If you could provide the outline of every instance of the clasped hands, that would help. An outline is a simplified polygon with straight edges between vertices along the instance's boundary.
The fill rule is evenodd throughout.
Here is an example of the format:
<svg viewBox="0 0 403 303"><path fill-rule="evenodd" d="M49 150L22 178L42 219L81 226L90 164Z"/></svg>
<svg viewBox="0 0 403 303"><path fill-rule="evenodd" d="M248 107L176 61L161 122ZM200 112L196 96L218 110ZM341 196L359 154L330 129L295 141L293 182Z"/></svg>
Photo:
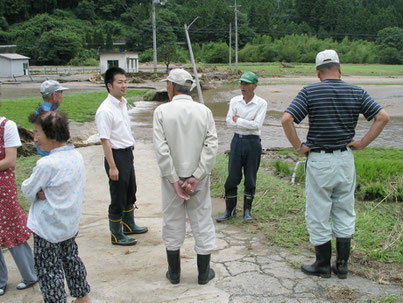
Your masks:
<svg viewBox="0 0 403 303"><path fill-rule="evenodd" d="M45 200L46 198L46 197L42 189L39 191L38 190L37 197L37 198L41 200Z"/></svg>
<svg viewBox="0 0 403 303"><path fill-rule="evenodd" d="M172 184L176 193L180 198L185 200L189 200L191 195L195 192L197 187L199 183L199 180L194 177L190 177L184 180L180 180Z"/></svg>

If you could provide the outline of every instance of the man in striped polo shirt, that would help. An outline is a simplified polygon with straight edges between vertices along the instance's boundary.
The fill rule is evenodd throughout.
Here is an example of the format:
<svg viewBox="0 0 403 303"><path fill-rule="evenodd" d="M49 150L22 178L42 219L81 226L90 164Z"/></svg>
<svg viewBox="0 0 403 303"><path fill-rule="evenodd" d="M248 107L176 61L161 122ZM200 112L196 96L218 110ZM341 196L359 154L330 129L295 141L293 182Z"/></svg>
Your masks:
<svg viewBox="0 0 403 303"><path fill-rule="evenodd" d="M311 243L315 246L316 260L312 265L304 265L300 268L305 274L321 276L327 278L331 276L331 243L332 233L336 238L336 247L337 255L333 270L339 278L343 279L347 277L347 263L350 252L351 240L355 227L354 194L356 182L354 160L352 149L361 150L370 144L381 132L389 120L388 114L380 105L376 103L366 91L359 87L347 83L341 80L341 70L338 55L334 50L325 50L317 54L316 61L316 72L320 82L304 87L286 110L282 118L282 124L287 138L300 155L307 155L305 188L306 192L306 210L305 214ZM368 131L360 140L353 140L358 119L360 112L368 121L375 119ZM294 122L298 124L307 116L309 117L309 129L306 142L301 142L296 132ZM328 220L332 217L332 225Z"/></svg>

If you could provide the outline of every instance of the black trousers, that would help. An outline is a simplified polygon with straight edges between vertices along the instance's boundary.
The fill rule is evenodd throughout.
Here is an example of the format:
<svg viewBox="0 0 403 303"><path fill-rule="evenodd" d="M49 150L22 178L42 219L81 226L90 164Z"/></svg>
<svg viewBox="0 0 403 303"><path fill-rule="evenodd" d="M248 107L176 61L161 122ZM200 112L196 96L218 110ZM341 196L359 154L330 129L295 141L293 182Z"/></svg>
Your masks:
<svg viewBox="0 0 403 303"><path fill-rule="evenodd" d="M136 199L136 194L137 188L133 161L134 159L132 150L132 146L125 149L112 149L112 151L115 163L119 172L119 176L118 181L114 181L109 178L109 186L111 199L111 202L109 206L109 215L121 215L123 211L132 209ZM104 165L106 172L109 177L109 166L105 157Z"/></svg>
<svg viewBox="0 0 403 303"><path fill-rule="evenodd" d="M225 196L229 198L237 196L237 187L240 183L242 179L242 169L244 174L244 194L247 195L254 196L256 187L257 172L260 164L262 149L260 137L256 135L241 135L235 134L231 142L228 167L228 176L225 185Z"/></svg>

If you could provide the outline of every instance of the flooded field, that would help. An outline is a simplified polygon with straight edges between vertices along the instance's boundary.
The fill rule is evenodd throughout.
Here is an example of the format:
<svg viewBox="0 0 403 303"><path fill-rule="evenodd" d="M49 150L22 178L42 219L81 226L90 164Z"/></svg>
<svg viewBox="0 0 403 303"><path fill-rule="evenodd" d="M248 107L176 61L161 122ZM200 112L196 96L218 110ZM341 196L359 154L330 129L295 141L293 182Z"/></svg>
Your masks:
<svg viewBox="0 0 403 303"><path fill-rule="evenodd" d="M264 148L285 147L290 146L280 125L281 118L284 111L301 88L306 85L318 81L313 77L306 77L302 78L269 78L261 79L260 84L256 90L256 94L268 101L268 110L262 132L262 144ZM379 146L403 148L403 142L401 138L403 131L403 84L403 78L371 77L346 77L345 81L355 83L368 91L372 97L386 109L391 116L391 120L382 133L370 146ZM216 84L217 88L203 91L205 103L213 112L216 124L220 145L220 153L229 148L229 144L233 134L232 130L226 127L225 118L228 108L229 99L241 93L238 86L226 84L220 85ZM133 125L132 129L136 140L143 140L148 141L152 140L152 116L154 110L161 102L152 102L138 101L130 111ZM5 99L37 96L40 102L39 83L28 82L20 84L9 84L0 86L0 102ZM72 82L63 84L70 89L66 93L105 91L104 85L98 84L92 84L88 82ZM356 138L361 138L369 128L372 122L368 122L361 116L356 131ZM297 130L301 138L306 138L307 118ZM159 82L152 82L141 85L162 89L165 85Z"/></svg>
<svg viewBox="0 0 403 303"><path fill-rule="evenodd" d="M265 124L262 131L262 146L265 148L286 147L290 146L284 134L280 121L284 111L303 85L272 85L268 86L262 85L256 89L256 94L262 97L268 101L268 111L265 120ZM394 86L362 85L371 95L376 100L386 109L391 116L391 120L379 137L370 146L378 146L403 148L403 140L400 139L403 132L403 87L398 85ZM216 89L208 90L203 92L205 104L212 110L216 123L217 130L220 143L220 153L229 148L229 144L233 134L232 130L226 127L225 119L228 109L228 103L230 99L240 93L238 86L226 86ZM137 106L130 111L133 123L133 131L137 140L151 140L152 116L153 111L161 102L148 102L140 101L135 104ZM356 129L356 138L361 138L367 131L372 123L367 121L361 116ZM296 128L300 138L306 138L307 128ZM307 118L301 124L302 127L307 127Z"/></svg>

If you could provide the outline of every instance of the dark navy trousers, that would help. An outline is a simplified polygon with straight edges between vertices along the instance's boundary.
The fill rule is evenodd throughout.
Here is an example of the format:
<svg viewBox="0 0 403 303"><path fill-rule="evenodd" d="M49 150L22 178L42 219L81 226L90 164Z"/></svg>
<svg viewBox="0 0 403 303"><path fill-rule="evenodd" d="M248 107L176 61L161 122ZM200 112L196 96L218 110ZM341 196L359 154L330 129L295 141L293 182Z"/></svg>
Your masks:
<svg viewBox="0 0 403 303"><path fill-rule="evenodd" d="M240 183L242 179L242 169L244 174L244 194L247 195L254 196L256 187L257 172L260 164L262 149L260 137L256 135L243 135L235 134L231 142L228 167L228 176L225 185L225 194L226 198L237 197L237 187Z"/></svg>

